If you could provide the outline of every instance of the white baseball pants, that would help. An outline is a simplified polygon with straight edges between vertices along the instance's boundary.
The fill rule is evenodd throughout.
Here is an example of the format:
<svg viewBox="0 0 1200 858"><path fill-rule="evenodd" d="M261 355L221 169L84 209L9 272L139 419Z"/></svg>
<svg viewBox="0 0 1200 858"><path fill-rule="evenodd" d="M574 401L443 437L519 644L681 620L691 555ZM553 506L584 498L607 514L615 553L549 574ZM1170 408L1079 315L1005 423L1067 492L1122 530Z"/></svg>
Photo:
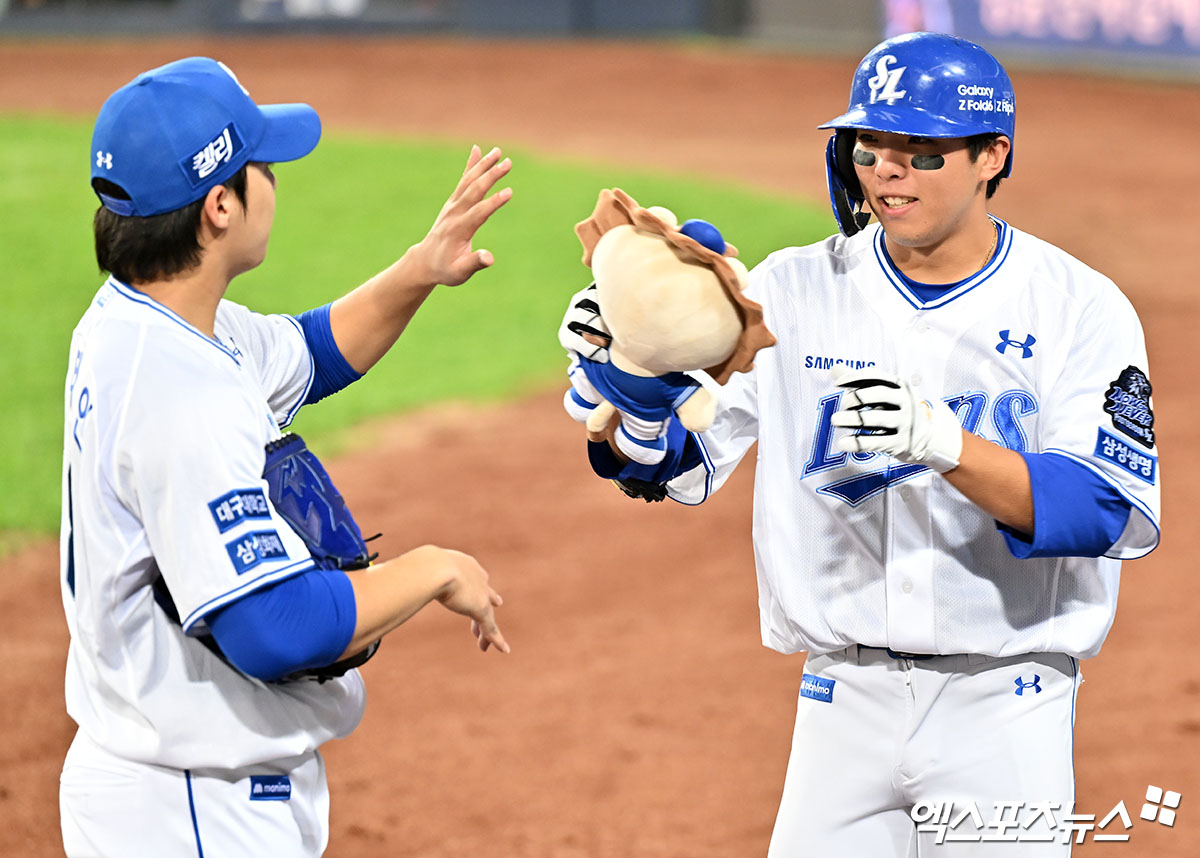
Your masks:
<svg viewBox="0 0 1200 858"><path fill-rule="evenodd" d="M319 858L328 842L329 797L323 760L318 752L239 770L180 770L128 761L111 755L79 731L68 752L60 780L60 807L63 842L67 858L221 858L227 856L274 856Z"/></svg>
<svg viewBox="0 0 1200 858"><path fill-rule="evenodd" d="M1060 827L1074 803L1073 740L1074 703L1080 678L1077 660L1062 654L1033 654L1004 658L954 655L918 660L892 658L885 650L852 646L843 651L807 658L784 789L768 858L957 858L1029 856L1067 858L1071 846Z"/></svg>

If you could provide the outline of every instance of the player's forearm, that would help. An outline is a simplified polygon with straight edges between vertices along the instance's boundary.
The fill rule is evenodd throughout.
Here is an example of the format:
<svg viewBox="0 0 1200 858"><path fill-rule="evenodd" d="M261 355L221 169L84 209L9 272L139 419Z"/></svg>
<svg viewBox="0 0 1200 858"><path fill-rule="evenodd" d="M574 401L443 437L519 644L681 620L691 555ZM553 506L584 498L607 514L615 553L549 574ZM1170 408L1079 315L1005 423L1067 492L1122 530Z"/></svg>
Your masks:
<svg viewBox="0 0 1200 858"><path fill-rule="evenodd" d="M962 450L957 467L942 474L951 484L970 500L998 521L1024 534L1032 535L1034 531L1034 514L1032 489L1027 466L1020 455L971 433L964 431Z"/></svg>
<svg viewBox="0 0 1200 858"><path fill-rule="evenodd" d="M403 332L421 305L437 285L417 257L415 245L399 260L332 304L330 310L330 327L339 349L347 362L359 373L365 373L389 350Z"/></svg>
<svg viewBox="0 0 1200 858"><path fill-rule="evenodd" d="M454 583L455 575L453 567L441 561L438 547L422 546L393 559L367 568L348 572L356 603L356 622L353 636L341 658L346 658L359 652L412 617L426 605L440 596Z"/></svg>

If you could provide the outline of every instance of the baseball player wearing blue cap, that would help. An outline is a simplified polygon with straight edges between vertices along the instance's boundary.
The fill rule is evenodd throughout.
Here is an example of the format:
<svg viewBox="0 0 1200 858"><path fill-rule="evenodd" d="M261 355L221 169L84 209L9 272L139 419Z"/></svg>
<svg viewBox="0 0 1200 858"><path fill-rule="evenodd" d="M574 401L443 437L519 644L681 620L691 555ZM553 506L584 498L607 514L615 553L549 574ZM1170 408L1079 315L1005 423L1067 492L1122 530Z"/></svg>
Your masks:
<svg viewBox="0 0 1200 858"><path fill-rule="evenodd" d="M354 730L364 710L364 688L357 669L384 636L433 600L468 618L479 647L509 651L492 610L501 603L483 568L468 555L428 544L372 566L360 532L328 476L298 436L282 434L299 409L356 381L387 351L436 284L458 285L494 261L489 251L471 249L475 231L512 196L508 188L488 195L512 164L497 150L472 149L461 179L427 235L391 266L335 302L297 316L260 315L223 298L231 279L263 262L276 204L272 163L302 158L316 146L322 127L308 104L257 105L226 66L195 56L148 71L114 92L99 112L89 154L93 187L101 202L94 219L97 258L109 275L73 332L66 383L61 554L63 602L71 638L66 671L66 708L79 727L64 764L60 792L62 835L67 856L88 856L321 855L328 840L329 799L319 745Z"/></svg>
<svg viewBox="0 0 1200 858"><path fill-rule="evenodd" d="M747 295L761 304L778 345L759 353L753 371L731 377L712 429L698 435L673 424L665 460L655 467L624 462L605 441L588 441L593 469L651 500L662 485L673 499L694 505L718 488L757 440L753 531L764 645L785 653L807 651L790 760L769 852L771 857L818 856L1008 855L1066 856L1072 831L1061 823L1073 810L1072 734L1080 660L1097 654L1114 618L1121 560L1147 555L1159 542L1159 474L1143 331L1132 305L1111 281L1066 253L990 215L986 203L1013 168L1016 98L1004 67L977 44L941 34L913 33L887 40L868 53L854 74L848 111L820 127L833 129L824 161L838 233L816 245L778 250L753 270ZM587 289L571 301L559 338L584 368L605 359L603 309Z"/></svg>

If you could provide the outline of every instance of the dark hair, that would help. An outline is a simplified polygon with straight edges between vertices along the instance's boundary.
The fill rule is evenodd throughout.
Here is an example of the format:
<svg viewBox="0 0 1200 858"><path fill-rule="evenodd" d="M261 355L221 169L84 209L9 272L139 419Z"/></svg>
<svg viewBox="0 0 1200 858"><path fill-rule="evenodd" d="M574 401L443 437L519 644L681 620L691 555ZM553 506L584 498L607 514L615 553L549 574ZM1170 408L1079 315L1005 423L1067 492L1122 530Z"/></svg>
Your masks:
<svg viewBox="0 0 1200 858"><path fill-rule="evenodd" d="M93 220L96 257L100 268L126 283L147 282L171 276L197 266L202 249L197 237L204 200L200 199L177 210L146 217L117 215L101 205L97 210ZM245 205L247 177L247 164L223 184ZM95 178L92 183L96 190L119 199L129 199L128 194L119 186L103 178Z"/></svg>
<svg viewBox="0 0 1200 858"><path fill-rule="evenodd" d="M1002 135L995 133L983 133L966 138L967 150L971 161L975 162L983 151ZM989 180L985 196L990 200L1002 179L998 173L996 176Z"/></svg>

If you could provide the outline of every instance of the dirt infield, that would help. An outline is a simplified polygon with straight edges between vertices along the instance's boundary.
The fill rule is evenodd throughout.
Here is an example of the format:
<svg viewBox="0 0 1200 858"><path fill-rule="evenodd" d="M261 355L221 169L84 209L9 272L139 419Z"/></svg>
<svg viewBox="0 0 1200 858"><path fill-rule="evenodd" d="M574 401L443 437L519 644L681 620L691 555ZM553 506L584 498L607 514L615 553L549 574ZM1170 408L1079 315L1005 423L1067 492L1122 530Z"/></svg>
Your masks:
<svg viewBox="0 0 1200 858"><path fill-rule="evenodd" d="M802 657L783 657L760 647L750 531L750 468L700 509L633 503L586 471L578 428L561 413L558 390L488 412L452 407L382 425L376 448L332 462L329 468L364 526L384 531L384 556L425 540L476 553L507 598L501 621L515 652L507 659L474 651L462 622L430 610L393 635L365 671L371 698L363 725L351 738L326 748L333 795L331 857L488 855L504 858L724 858L765 854L785 767ZM1135 303L1147 331L1162 453L1166 538L1153 556L1127 566L1117 621L1101 656L1085 664L1075 737L1079 811L1103 815L1123 799L1135 821L1130 844L1088 844L1075 854L1178 857L1200 855L1200 669L1189 657L1198 623L1197 529L1182 513L1196 505L1198 387L1192 351L1200 307L1191 259L1180 249L1200 231L1200 215L1186 202L1200 185L1200 88L1024 73L1014 75L1020 106L1013 177L996 197L997 214L1065 248L1115 279ZM0 43L0 108L92 114L109 91L144 68L193 52L216 55L232 65L259 100L290 100L303 93L331 128L383 130L714 175L777 190L824 197L823 133L812 127L842 109L854 58L816 61L769 54L616 44L413 41L223 40L125 43ZM10 684L0 706L7 741L0 753L0 854L27 858L58 855L57 773L74 727L63 711L61 684L66 647L54 545L42 545L0 564L0 631ZM1148 784L1183 793L1175 828L1136 819ZM527 453L498 457L495 440L515 437Z"/></svg>

